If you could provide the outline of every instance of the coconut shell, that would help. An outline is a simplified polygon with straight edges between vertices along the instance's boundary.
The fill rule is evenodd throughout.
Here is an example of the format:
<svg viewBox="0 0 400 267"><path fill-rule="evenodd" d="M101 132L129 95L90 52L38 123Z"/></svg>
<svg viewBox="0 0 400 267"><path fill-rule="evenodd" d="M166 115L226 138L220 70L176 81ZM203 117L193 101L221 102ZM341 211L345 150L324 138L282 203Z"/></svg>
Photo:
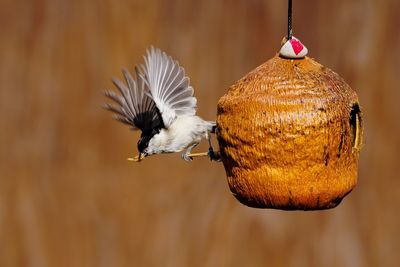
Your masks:
<svg viewBox="0 0 400 267"><path fill-rule="evenodd" d="M307 57L297 60L284 59L277 55L254 70L230 87L227 93L218 101L217 134L223 164L225 168L230 189L235 197L242 203L251 207L264 208L312 210L332 208L338 205L341 201L356 185L359 153L362 140L362 116L357 95L338 74Z"/></svg>

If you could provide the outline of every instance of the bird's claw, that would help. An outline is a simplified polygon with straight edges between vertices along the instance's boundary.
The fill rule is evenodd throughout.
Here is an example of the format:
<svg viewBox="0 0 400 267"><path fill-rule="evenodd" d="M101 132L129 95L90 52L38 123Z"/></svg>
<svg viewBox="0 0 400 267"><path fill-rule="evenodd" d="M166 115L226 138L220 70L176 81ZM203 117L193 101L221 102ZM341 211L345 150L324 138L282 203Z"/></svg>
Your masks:
<svg viewBox="0 0 400 267"><path fill-rule="evenodd" d="M194 159L190 156L189 157L189 153L185 152L186 153L182 153L181 157L183 157L181 158L188 162L190 162Z"/></svg>
<svg viewBox="0 0 400 267"><path fill-rule="evenodd" d="M210 147L208 152L208 156L210 159L210 161L217 161L217 162L221 161L221 157L219 152L214 152L213 148L211 147Z"/></svg>

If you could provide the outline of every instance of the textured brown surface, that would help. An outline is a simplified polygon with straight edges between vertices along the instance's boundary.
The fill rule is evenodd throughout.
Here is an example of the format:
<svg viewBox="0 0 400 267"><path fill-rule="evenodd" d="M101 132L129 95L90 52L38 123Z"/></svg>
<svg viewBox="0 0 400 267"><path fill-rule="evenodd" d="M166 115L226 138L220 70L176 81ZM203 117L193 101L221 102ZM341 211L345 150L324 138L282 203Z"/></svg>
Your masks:
<svg viewBox="0 0 400 267"><path fill-rule="evenodd" d="M223 162L227 173L230 189L238 200L251 207L290 209L322 209L334 207L340 203L341 199L353 189L357 181L358 158L362 135L361 118L357 95L336 73L307 57L300 60L289 60L275 56L234 84L218 103L218 136Z"/></svg>

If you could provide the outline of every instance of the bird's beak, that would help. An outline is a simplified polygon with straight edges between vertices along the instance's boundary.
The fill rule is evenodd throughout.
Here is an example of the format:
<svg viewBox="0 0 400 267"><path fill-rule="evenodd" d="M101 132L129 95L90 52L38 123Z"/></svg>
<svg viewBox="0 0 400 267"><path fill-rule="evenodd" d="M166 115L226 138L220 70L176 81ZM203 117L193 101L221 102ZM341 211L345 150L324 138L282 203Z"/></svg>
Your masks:
<svg viewBox="0 0 400 267"><path fill-rule="evenodd" d="M138 153L140 154L132 158L127 158L128 161L140 162L142 160L149 154L146 153Z"/></svg>
<svg viewBox="0 0 400 267"><path fill-rule="evenodd" d="M143 153L139 153L138 158L139 160L137 161L141 161L142 160L149 155L149 154L145 152Z"/></svg>

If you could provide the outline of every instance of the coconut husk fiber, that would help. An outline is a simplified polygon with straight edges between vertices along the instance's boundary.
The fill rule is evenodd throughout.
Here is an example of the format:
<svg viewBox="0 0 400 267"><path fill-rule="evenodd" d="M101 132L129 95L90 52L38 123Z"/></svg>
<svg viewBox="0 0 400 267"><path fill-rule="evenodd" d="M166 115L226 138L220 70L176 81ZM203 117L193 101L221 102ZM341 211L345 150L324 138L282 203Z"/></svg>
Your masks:
<svg viewBox="0 0 400 267"><path fill-rule="evenodd" d="M225 168L230 189L235 197L245 205L258 208L272 208L288 210L313 210L333 208L356 186L359 153L362 142L362 116L357 95L339 75L308 57L295 60L282 58L276 55L231 86L226 94L219 100L217 119L217 135L220 147L221 157Z"/></svg>

